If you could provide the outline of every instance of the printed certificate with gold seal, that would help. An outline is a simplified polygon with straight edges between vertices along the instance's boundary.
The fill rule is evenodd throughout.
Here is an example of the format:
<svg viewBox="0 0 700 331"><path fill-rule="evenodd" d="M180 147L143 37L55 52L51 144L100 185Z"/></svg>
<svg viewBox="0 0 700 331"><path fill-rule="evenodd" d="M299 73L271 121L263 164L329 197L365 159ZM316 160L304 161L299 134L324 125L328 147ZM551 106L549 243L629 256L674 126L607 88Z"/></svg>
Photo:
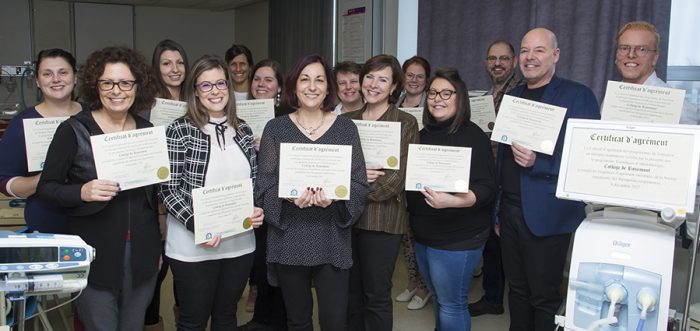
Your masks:
<svg viewBox="0 0 700 331"><path fill-rule="evenodd" d="M162 182L170 179L170 171L165 132L165 127L160 126L92 136L91 141L94 159L98 178L115 181L119 183L121 190L126 190Z"/></svg>
<svg viewBox="0 0 700 331"><path fill-rule="evenodd" d="M40 118L24 119L23 121L25 142L27 158L28 172L43 171L44 163L49 146L59 125L70 117L51 117L49 118Z"/></svg>
<svg viewBox="0 0 700 331"><path fill-rule="evenodd" d="M236 101L236 110L237 116L245 121L251 128L254 136L257 138L261 137L266 124L269 120L273 119L275 115L274 110L274 99L253 99L249 100Z"/></svg>
<svg viewBox="0 0 700 331"><path fill-rule="evenodd" d="M401 123L397 122L375 121L353 120L357 127L360 137L364 157L366 164L378 165L385 169L393 169L398 170L400 167L399 162L400 158L401 138Z"/></svg>
<svg viewBox="0 0 700 331"><path fill-rule="evenodd" d="M491 132L493 129L495 124L496 116L494 103L492 95L484 95L486 96L472 97L469 98L471 113L470 120L481 128L485 132Z"/></svg>
<svg viewBox="0 0 700 331"><path fill-rule="evenodd" d="M566 112L566 108L506 95L504 95L491 137L491 141L512 145L513 141L531 150L549 155L553 154Z"/></svg>
<svg viewBox="0 0 700 331"><path fill-rule="evenodd" d="M222 239L252 230L251 217L254 211L253 198L253 188L251 178L212 186L192 189L194 224L194 238L195 244L200 244L210 240L216 235L220 235Z"/></svg>
<svg viewBox="0 0 700 331"><path fill-rule="evenodd" d="M150 121L155 126L167 126L176 119L185 115L187 108L187 103L182 101L173 100L158 98L156 98L156 101L150 113Z"/></svg>
<svg viewBox="0 0 700 331"><path fill-rule="evenodd" d="M398 109L405 112L413 116L416 118L418 125L418 130L422 130L423 126L422 124L423 116L423 107L420 107L404 108L403 107Z"/></svg>
<svg viewBox="0 0 700 331"><path fill-rule="evenodd" d="M435 191L459 193L466 193L469 189L469 183L471 159L471 148L466 147L414 144L409 144L408 156L406 172L405 191L420 191L427 187Z"/></svg>
<svg viewBox="0 0 700 331"><path fill-rule="evenodd" d="M279 177L278 194L279 198L298 198L307 187L322 187L327 198L337 200L350 200L350 178L352 154L352 146L348 145L314 144L304 144L282 143L280 147Z"/></svg>
<svg viewBox="0 0 700 331"><path fill-rule="evenodd" d="M619 121L653 123L679 124L685 97L685 90L654 86L626 83L614 81L608 81L605 97L601 110L601 119L608 121Z"/></svg>

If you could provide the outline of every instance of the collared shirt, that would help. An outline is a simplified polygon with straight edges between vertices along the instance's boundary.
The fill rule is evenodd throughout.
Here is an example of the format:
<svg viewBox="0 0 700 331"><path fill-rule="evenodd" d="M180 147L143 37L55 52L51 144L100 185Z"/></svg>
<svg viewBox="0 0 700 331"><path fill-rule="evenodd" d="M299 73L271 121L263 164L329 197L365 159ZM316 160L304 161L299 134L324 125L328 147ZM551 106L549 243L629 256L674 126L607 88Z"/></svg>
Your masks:
<svg viewBox="0 0 700 331"><path fill-rule="evenodd" d="M504 86L494 97L494 107L497 115L500 108L500 104L504 95L514 88L522 83L524 81L520 78L515 79L517 74L513 73L504 85ZM487 95L493 95L493 85L488 91Z"/></svg>
<svg viewBox="0 0 700 331"><path fill-rule="evenodd" d="M405 182L406 164L409 144L418 143L419 138L416 119L411 115L401 111L394 105L390 105L388 110L376 121L401 122L401 143L400 170L382 169L385 175L381 176L374 182L370 184L370 192L368 196L368 202L362 215L355 225L359 229L385 232L393 234L403 234L407 232L408 214L404 188ZM362 109L344 114L348 118L361 120L367 106L366 104Z"/></svg>

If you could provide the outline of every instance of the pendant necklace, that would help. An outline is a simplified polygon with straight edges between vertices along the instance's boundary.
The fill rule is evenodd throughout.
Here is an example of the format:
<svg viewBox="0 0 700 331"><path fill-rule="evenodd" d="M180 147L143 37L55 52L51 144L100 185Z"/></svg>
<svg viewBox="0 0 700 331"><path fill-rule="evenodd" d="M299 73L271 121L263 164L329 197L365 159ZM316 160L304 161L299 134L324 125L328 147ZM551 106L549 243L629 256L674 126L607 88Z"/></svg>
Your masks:
<svg viewBox="0 0 700 331"><path fill-rule="evenodd" d="M323 126L325 118L325 113L323 113L320 123L316 126L314 127L312 126L306 127L302 122L300 114L297 114L297 121L299 125L309 136L313 136L317 130L321 128Z"/></svg>

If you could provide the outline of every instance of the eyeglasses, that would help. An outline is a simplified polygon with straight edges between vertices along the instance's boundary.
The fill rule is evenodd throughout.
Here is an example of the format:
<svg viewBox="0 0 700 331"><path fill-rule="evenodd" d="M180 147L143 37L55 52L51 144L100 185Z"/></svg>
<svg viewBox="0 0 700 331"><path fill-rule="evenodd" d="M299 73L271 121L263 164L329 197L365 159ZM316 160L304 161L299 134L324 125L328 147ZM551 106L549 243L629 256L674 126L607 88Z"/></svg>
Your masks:
<svg viewBox="0 0 700 331"><path fill-rule="evenodd" d="M639 56L644 56L649 52L654 52L658 50L654 49L650 49L646 46L640 46L622 45L618 45L617 48L617 53L621 55L629 55L632 50Z"/></svg>
<svg viewBox="0 0 700 331"><path fill-rule="evenodd" d="M419 80L423 80L427 77L423 74L416 74L412 73L408 72L410 73L406 73L406 75L405 75L408 80L414 80L412 79Z"/></svg>
<svg viewBox="0 0 700 331"><path fill-rule="evenodd" d="M131 91L136 84L136 80L121 80L116 82L109 80L98 80L98 88L103 91L110 91L115 87L113 86L118 86L121 91Z"/></svg>
<svg viewBox="0 0 700 331"><path fill-rule="evenodd" d="M215 86L218 90L226 90L228 87L228 81L226 80L221 79L213 83L206 81L203 82L195 85L201 92L208 92L212 90Z"/></svg>
<svg viewBox="0 0 700 331"><path fill-rule="evenodd" d="M437 99L435 98L439 95L442 100L449 100L454 93L456 93L457 92L453 90L449 90L445 89L440 91L433 90L435 89L430 89L427 94L427 98L432 100L433 99Z"/></svg>
<svg viewBox="0 0 700 331"><path fill-rule="evenodd" d="M510 56L502 56L498 57L494 56L489 56L485 59L490 63L494 63L498 60L500 60L500 62L508 62L512 60L514 58Z"/></svg>

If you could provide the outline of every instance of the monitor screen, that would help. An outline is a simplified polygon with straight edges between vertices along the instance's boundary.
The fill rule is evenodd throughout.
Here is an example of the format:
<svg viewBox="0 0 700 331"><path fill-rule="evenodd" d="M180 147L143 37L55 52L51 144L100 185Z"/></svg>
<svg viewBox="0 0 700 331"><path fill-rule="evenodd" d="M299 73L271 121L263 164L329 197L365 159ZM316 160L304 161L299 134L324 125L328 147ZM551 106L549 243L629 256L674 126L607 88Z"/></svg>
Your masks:
<svg viewBox="0 0 700 331"><path fill-rule="evenodd" d="M0 264L29 263L58 262L58 247L0 247Z"/></svg>

